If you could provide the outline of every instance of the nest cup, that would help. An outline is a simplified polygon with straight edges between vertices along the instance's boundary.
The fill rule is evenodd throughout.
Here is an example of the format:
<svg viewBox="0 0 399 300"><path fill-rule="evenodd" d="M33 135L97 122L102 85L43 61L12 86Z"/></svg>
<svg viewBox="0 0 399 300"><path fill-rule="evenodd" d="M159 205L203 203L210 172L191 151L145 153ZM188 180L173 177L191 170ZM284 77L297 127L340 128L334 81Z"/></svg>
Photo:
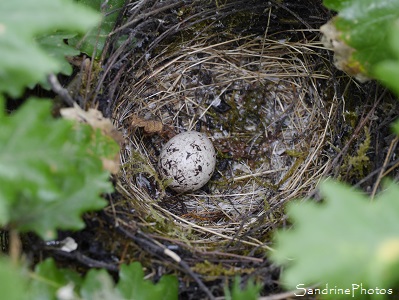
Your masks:
<svg viewBox="0 0 399 300"><path fill-rule="evenodd" d="M285 222L282 204L293 199L307 195L313 191L326 170L330 158L322 154L337 105L331 92L330 72L331 64L326 59L318 35L310 30L311 34L291 35L278 33L280 28L273 30L270 18L279 8L265 1L256 2L263 10L248 11L248 5L239 4L234 14L227 8L215 6L207 11L208 16L177 34L167 36L146 49L139 58L134 55L120 85L112 114L125 138L121 156L122 168L117 181L117 188L123 199L115 203L113 209L125 211L125 218L159 241L177 245L188 253L199 254L200 260L190 259L190 265L194 270L210 279L227 274L229 269L235 268L234 274L247 274L253 266L262 264L269 247L271 230ZM175 135L190 130L195 130L206 134L212 141L217 153L217 165L212 178L203 188L195 192L179 194L170 190L159 175L157 161L162 146ZM251 30L238 31L222 29L215 30L217 24L229 24L243 20L241 27L248 26ZM209 268L204 267L203 260L218 262L216 258L223 259L224 268L210 275ZM175 9L176 19L188 18L196 12L193 6L190 12L181 7ZM262 14L262 22L255 18ZM257 21L249 25L249 18Z"/></svg>

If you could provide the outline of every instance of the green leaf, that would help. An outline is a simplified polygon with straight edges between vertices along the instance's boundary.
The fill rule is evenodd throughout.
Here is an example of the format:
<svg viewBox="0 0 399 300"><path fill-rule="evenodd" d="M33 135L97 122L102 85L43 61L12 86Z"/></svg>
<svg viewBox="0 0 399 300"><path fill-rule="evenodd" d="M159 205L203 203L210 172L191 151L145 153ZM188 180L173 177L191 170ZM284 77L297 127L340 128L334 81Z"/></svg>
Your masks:
<svg viewBox="0 0 399 300"><path fill-rule="evenodd" d="M73 34L64 32L55 32L50 34L50 33L39 36L36 39L37 42L43 50L45 50L49 57L54 58L58 62L59 66L59 70L58 72L64 75L71 75L73 70L71 64L64 58L67 56L75 56L80 54L80 52L74 48L66 44L64 41L73 37L77 34ZM45 81L39 82L41 86L47 89L51 89L46 79Z"/></svg>
<svg viewBox="0 0 399 300"><path fill-rule="evenodd" d="M395 26L392 27L389 32L390 33L389 38L389 44L390 48L394 54L394 56L392 59L383 61L375 66L374 73L377 79L378 79L393 91L399 96L399 22L396 22Z"/></svg>
<svg viewBox="0 0 399 300"><path fill-rule="evenodd" d="M53 258L49 258L35 266L35 272L31 276L30 284L28 290L30 295L29 299L36 300L34 299L48 300L57 299L56 295L61 289L69 284L75 289L75 294L82 282L82 279L79 274L70 270L64 269L58 269Z"/></svg>
<svg viewBox="0 0 399 300"><path fill-rule="evenodd" d="M3 299L18 300L22 300L29 299L29 295L26 291L27 285L27 281L22 274L22 271L19 269L8 260L4 257L0 257L0 284L1 298Z"/></svg>
<svg viewBox="0 0 399 300"><path fill-rule="evenodd" d="M259 298L259 294L262 287L261 285L255 284L254 284L252 280L249 281L245 288L241 289L240 284L240 279L237 275L237 277L235 277L231 291L226 287L224 293L225 291L225 296L226 300L243 300L241 299L250 300L256 300Z"/></svg>
<svg viewBox="0 0 399 300"><path fill-rule="evenodd" d="M178 282L176 277L172 276L163 276L157 284L154 284L148 280L144 280L141 264L137 262L130 265L121 265L121 269L119 272L119 283L115 286L114 281L107 271L103 269L90 269L85 276L68 269L57 268L53 258L49 258L36 265L34 272L29 273L29 279L22 268L18 269L11 265L9 261L0 259L0 289L2 292L2 299L17 300L21 299L42 300L70 299L93 300L148 300L152 299L161 300L172 300L177 299L178 293Z"/></svg>
<svg viewBox="0 0 399 300"><path fill-rule="evenodd" d="M325 5L340 12L340 13L327 24L320 29L329 40L334 40L333 44L337 46L334 49L336 53L335 57L337 67L362 80L368 77L373 77L373 71L374 65L384 60L393 58L393 53L389 52L388 41L388 33L393 24L399 17L399 0L385 0L381 1L371 0L360 0L334 1L324 1Z"/></svg>
<svg viewBox="0 0 399 300"><path fill-rule="evenodd" d="M143 300L153 299L162 300L162 299L171 300L177 299L178 291L178 282L176 277L172 276L162 276L159 282L155 284L148 280L144 280L144 275L141 264L137 262L130 265L121 265L121 268L119 272L119 283L115 286L111 276L104 270L97 270L91 269L87 274L81 286L80 294L84 300L107 300L111 299L116 300L128 300L126 299Z"/></svg>
<svg viewBox="0 0 399 300"><path fill-rule="evenodd" d="M125 0L115 0L108 2L106 6L103 5L105 1L101 0L77 0L77 2L84 4L87 6L92 8L97 11L102 13L103 17L101 24L96 28L94 28L84 35L80 35L76 37L69 40L70 44L75 46L81 51L92 57L100 58L107 38L109 34L113 30L121 8L125 5ZM126 38L126 36L120 39L120 42Z"/></svg>
<svg viewBox="0 0 399 300"><path fill-rule="evenodd" d="M312 284L319 283L342 288L351 288L351 284L363 283L363 287L377 288L392 288L393 283L399 283L399 274L398 270L399 256L399 186L395 184L389 184L384 192L372 202L364 195L342 184L330 181L326 181L319 187L326 203L318 204L307 202L297 203L289 205L287 210L295 229L278 231L275 236L276 246L275 251L271 253L272 260L286 266L281 279L287 287L294 288L299 284Z"/></svg>
<svg viewBox="0 0 399 300"><path fill-rule="evenodd" d="M47 34L37 37L36 40L39 44L47 53L51 57L55 58L59 63L61 67L60 72L65 75L72 75L72 68L70 64L65 60L65 56L75 56L80 54L80 52L74 48L66 44L64 41L75 36L75 34L68 33L62 32L55 32L51 34Z"/></svg>
<svg viewBox="0 0 399 300"><path fill-rule="evenodd" d="M59 59L59 56L54 57L41 48L35 38L44 34L53 34L55 30L65 29L64 30L84 32L96 24L98 20L98 15L87 8L66 0L36 0L32 1L18 0L11 1L0 1L0 55L2 58L0 61L0 93L6 93L14 97L20 96L27 85L45 81L47 75L51 73L57 73L63 70L64 58Z"/></svg>
<svg viewBox="0 0 399 300"><path fill-rule="evenodd" d="M22 231L34 231L44 239L55 239L57 229L80 229L85 225L81 219L81 214L89 210L100 209L106 205L106 201L99 196L103 193L111 192L113 188L108 179L109 173L103 169L100 159L106 150L112 158L117 152L118 148L112 140L98 142L98 130L96 134L88 125L74 123L61 119L53 119L50 112L51 102L31 99L15 113L0 119L1 130L0 135L0 192L0 225L4 225L9 222L16 228Z"/></svg>
<svg viewBox="0 0 399 300"><path fill-rule="evenodd" d="M178 282L176 277L167 275L162 276L159 282L155 284L148 280L144 280L144 273L140 263L135 262L129 265L122 265L120 272L120 280L117 285L117 288L125 299L145 300L148 299L173 300L177 299L178 293Z"/></svg>
<svg viewBox="0 0 399 300"><path fill-rule="evenodd" d="M396 135L399 135L399 119L395 120L392 124L391 127L393 131Z"/></svg>
<svg viewBox="0 0 399 300"><path fill-rule="evenodd" d="M352 0L324 0L323 3L326 7L332 10L339 11L348 6L351 4Z"/></svg>
<svg viewBox="0 0 399 300"><path fill-rule="evenodd" d="M114 283L110 275L104 270L99 270L91 269L87 274L81 289L81 294L84 300L124 300L127 298L123 298L115 288L114 290Z"/></svg>

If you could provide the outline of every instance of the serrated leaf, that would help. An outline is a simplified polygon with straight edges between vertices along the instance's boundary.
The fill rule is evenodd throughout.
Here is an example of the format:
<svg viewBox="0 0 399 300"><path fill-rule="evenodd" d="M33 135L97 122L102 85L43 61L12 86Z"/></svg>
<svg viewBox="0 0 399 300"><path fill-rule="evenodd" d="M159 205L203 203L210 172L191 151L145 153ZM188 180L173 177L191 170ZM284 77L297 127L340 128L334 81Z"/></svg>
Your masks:
<svg viewBox="0 0 399 300"><path fill-rule="evenodd" d="M342 184L330 181L326 181L319 187L326 203L318 204L307 202L291 204L287 207L288 214L294 224L294 229L278 231L275 237L276 244L275 251L271 253L271 258L276 262L287 266L281 278L286 287L294 288L298 284L311 284L320 283L341 288L350 288L351 284L362 283L364 287L370 287L389 288L391 284L399 280L399 272L391 267L397 266L399 259L399 186L395 184L389 184L384 192L377 197L372 204L366 196Z"/></svg>
<svg viewBox="0 0 399 300"><path fill-rule="evenodd" d="M64 59L61 60L51 56L35 42L35 37L47 33L51 33L58 29L62 29L83 32L96 24L99 19L97 14L87 8L67 0L37 0L33 1L17 0L11 1L0 1L0 54L2 59L0 61L0 93L6 93L14 97L18 97L26 86L33 83L45 81L47 75L51 73L57 73L62 70L62 66Z"/></svg>
<svg viewBox="0 0 399 300"><path fill-rule="evenodd" d="M157 284L153 284L150 280L144 280L144 273L140 263L136 262L129 265L122 265L120 272L120 279L117 285L117 288L122 296L126 299L144 300L148 299L171 300L177 299L178 293L178 282L176 277L168 275L164 275Z"/></svg>
<svg viewBox="0 0 399 300"><path fill-rule="evenodd" d="M44 239L55 239L57 229L81 229L84 225L80 215L85 211L99 209L106 205L106 201L99 196L103 193L111 192L113 188L108 180L109 172L105 171L102 166L101 157L108 146L104 141L97 138L98 133L85 124L75 124L69 121L61 119L53 119L50 112L51 102L33 99L28 101L15 113L0 120L1 127L0 136L0 186L5 187L0 190L1 226L9 222L17 229L24 231L34 231ZM113 156L118 149L114 141L108 138L107 142L112 144L113 153L107 153Z"/></svg>
<svg viewBox="0 0 399 300"><path fill-rule="evenodd" d="M119 284L115 286L114 281L110 274L104 269L90 269L85 276L71 270L57 267L53 258L49 258L37 264L34 271L30 273L28 278L25 270L15 267L6 259L0 259L0 290L4 299L17 300L22 299L39 300L79 300L138 300L143 299L148 300L177 299L178 291L178 282L176 277L172 276L163 276L157 284L153 284L148 280L144 280L141 264L137 262L130 265L121 265L121 269L119 272ZM139 291L131 293L132 287L128 285L133 285L134 289ZM135 295L139 296L137 299Z"/></svg>
<svg viewBox="0 0 399 300"><path fill-rule="evenodd" d="M348 0L344 1L323 1L326 6L339 11L339 14L328 23L327 27L323 26L321 29L328 39L333 39L333 45L342 45L334 49L336 52L336 66L341 69L363 81L369 77L373 78L373 71L374 65L384 60L393 58L393 54L389 51L387 35L395 20L399 18L399 0L386 0L382 1L370 0ZM332 35L328 36L332 31Z"/></svg>
<svg viewBox="0 0 399 300"><path fill-rule="evenodd" d="M77 0L77 2L84 4L103 14L103 19L100 25L96 28L94 28L84 35L80 35L75 38L70 39L69 42L72 45L76 46L77 48L91 57L100 58L102 52L107 38L109 34L114 28L120 9L124 6L126 0L115 0L108 2L105 6L103 0ZM126 37L120 39L125 41Z"/></svg>
<svg viewBox="0 0 399 300"><path fill-rule="evenodd" d="M262 287L261 285L254 284L252 280L250 280L244 288L240 288L240 279L237 275L234 280L231 290L231 292L226 286L225 291L225 296L226 300L243 300L241 299L250 300L256 300L259 298L259 294Z"/></svg>
<svg viewBox="0 0 399 300"><path fill-rule="evenodd" d="M64 75L71 75L73 70L71 65L65 58L68 56L75 56L80 54L80 51L79 51L65 43L64 41L73 37L77 35L65 32L54 32L38 36L36 39L37 42L43 50L45 50L49 57L54 58L58 62L59 66L58 72ZM47 89L50 89L50 86L46 79L43 81L39 82L41 86Z"/></svg>
<svg viewBox="0 0 399 300"><path fill-rule="evenodd" d="M35 273L31 277L29 288L28 288L30 297L28 299L35 300L51 300L56 299L56 295L58 291L69 284L73 285L77 291L82 283L82 279L79 274L70 270L64 269L58 269L53 259L49 258L35 266Z"/></svg>
<svg viewBox="0 0 399 300"><path fill-rule="evenodd" d="M75 56L80 54L80 52L67 44L63 41L72 38L77 34L73 34L64 32L53 32L55 33L50 33L37 37L36 40L40 46L42 48L46 51L49 56L55 58L59 63L61 68L59 72L65 75L72 75L72 68L70 64L65 60L65 56Z"/></svg>

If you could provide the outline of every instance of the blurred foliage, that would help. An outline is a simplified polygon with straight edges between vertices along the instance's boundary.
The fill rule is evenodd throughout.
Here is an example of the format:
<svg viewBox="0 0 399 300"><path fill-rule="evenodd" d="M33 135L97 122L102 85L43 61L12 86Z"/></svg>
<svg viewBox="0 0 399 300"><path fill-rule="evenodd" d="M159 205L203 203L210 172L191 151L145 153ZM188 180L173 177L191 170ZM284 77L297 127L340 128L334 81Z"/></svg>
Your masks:
<svg viewBox="0 0 399 300"><path fill-rule="evenodd" d="M117 20L120 11L123 7L126 1L124 0L114 0L106 2L102 0L76 0L76 2L83 4L101 13L103 17L101 23L97 27L92 29L88 32L69 39L69 44L74 46L81 51L92 57L100 58L106 41L113 29ZM127 37L126 35L118 38L118 43L121 44Z"/></svg>
<svg viewBox="0 0 399 300"><path fill-rule="evenodd" d="M0 112L0 122L2 129L0 133L0 189L0 226L8 225L21 231L33 231L44 239L55 239L57 229L80 229L85 225L80 218L82 213L89 210L100 209L106 205L106 201L100 197L102 193L112 192L113 188L108 179L110 173L103 169L101 157L106 153L112 157L119 151L112 139L108 139L106 143L101 140L90 126L82 124L76 124L70 121L62 119L54 119L51 114L51 102L37 99L30 99L17 111L10 115L5 115L3 111Z"/></svg>
<svg viewBox="0 0 399 300"><path fill-rule="evenodd" d="M29 272L23 268L12 265L8 259L0 258L0 283L3 299L14 300L23 300L27 299L36 300L111 300L124 300L128 299L143 300L155 299L160 300L177 300L178 290L178 282L176 277L168 275L162 276L158 283L155 284L148 280L145 280L141 265L138 263L133 263L129 265L122 265L119 274L119 281L115 284L113 279L109 273L102 269L91 269L83 278L80 274L68 269L59 269L52 258L47 259L36 266L34 272Z"/></svg>
<svg viewBox="0 0 399 300"><path fill-rule="evenodd" d="M281 278L282 283L289 288L294 288L299 284L311 285L317 283L321 285L326 284L333 287L346 288L350 289L352 284L358 284L362 283L364 288L391 288L399 282L399 269L396 268L399 262L399 188L397 184L390 183L385 186L385 190L372 202L362 193L354 190L343 184L329 180L321 184L320 188L324 201L321 205L309 202L289 203L287 211L295 227L290 230L278 230L275 236L275 251L271 253L272 260L286 266ZM326 298L338 298L336 294L328 294ZM383 295L371 295L376 299L384 299ZM351 294L346 297L351 298Z"/></svg>
<svg viewBox="0 0 399 300"><path fill-rule="evenodd" d="M388 41L388 45L389 49L393 52L393 56L391 59L383 61L377 64L374 69L374 73L378 79L393 91L399 96L399 18L394 25L388 31L389 35ZM399 134L399 130L397 133Z"/></svg>
<svg viewBox="0 0 399 300"><path fill-rule="evenodd" d="M379 63L385 60L395 59L395 53L390 50L389 43L389 32L394 23L399 17L399 0L385 0L381 1L371 0L324 0L323 2L326 7L338 11L338 15L333 18L329 23L320 29L331 43L331 47L335 50L335 62L337 67L347 72L351 75L363 81L367 78L375 78L374 67Z"/></svg>
<svg viewBox="0 0 399 300"><path fill-rule="evenodd" d="M241 282L240 277L236 276L234 280L231 289L225 288L224 293L225 291L225 299L228 300L257 300L259 296L260 291L262 287L262 285L258 284L254 284L253 280L248 281L247 285L243 288L241 288L240 283Z"/></svg>
<svg viewBox="0 0 399 300"><path fill-rule="evenodd" d="M74 52L70 47L63 45L62 36L54 30L65 30L69 32L84 32L97 23L99 19L98 15L88 8L69 1L57 0L38 0L32 1L14 0L12 1L0 1L0 57L0 94L7 94L13 97L20 97L24 89L37 83L46 81L46 76L52 73L68 72L63 55L69 55ZM47 46L41 48L40 41ZM58 51L67 51L62 54Z"/></svg>

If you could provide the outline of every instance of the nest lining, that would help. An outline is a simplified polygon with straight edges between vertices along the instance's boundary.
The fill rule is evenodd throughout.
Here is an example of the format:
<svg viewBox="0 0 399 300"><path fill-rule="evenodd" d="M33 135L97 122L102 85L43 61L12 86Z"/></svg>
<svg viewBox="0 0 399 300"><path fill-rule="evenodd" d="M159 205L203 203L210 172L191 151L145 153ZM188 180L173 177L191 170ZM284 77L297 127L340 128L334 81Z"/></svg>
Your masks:
<svg viewBox="0 0 399 300"><path fill-rule="evenodd" d="M263 37L250 36L209 43L212 39L208 37L180 44L178 48L173 44L162 48L158 55L148 59L146 68L135 73L134 83L126 89L114 114L125 133L127 142L121 156L123 171L119 186L128 197L132 211L140 215L146 228L161 235L179 239L183 237L188 247L199 246L205 251L220 247L220 242L238 241L250 247L268 249L267 230L253 234L256 227L272 228L279 220L277 215L269 214L288 200L304 195L313 189L322 175L326 159L320 156L320 149L326 134L326 127L331 119L331 104L326 104L319 92L322 82L326 80L326 74L320 66L324 63L317 52L318 42L295 42L270 40ZM186 130L200 130L210 137L218 153L218 164L213 177L206 187L190 194L178 195L166 189L157 172L157 156L162 146L171 136ZM163 122L164 130L152 135L147 135L137 128L131 125L130 118L137 115L146 120Z"/></svg>

